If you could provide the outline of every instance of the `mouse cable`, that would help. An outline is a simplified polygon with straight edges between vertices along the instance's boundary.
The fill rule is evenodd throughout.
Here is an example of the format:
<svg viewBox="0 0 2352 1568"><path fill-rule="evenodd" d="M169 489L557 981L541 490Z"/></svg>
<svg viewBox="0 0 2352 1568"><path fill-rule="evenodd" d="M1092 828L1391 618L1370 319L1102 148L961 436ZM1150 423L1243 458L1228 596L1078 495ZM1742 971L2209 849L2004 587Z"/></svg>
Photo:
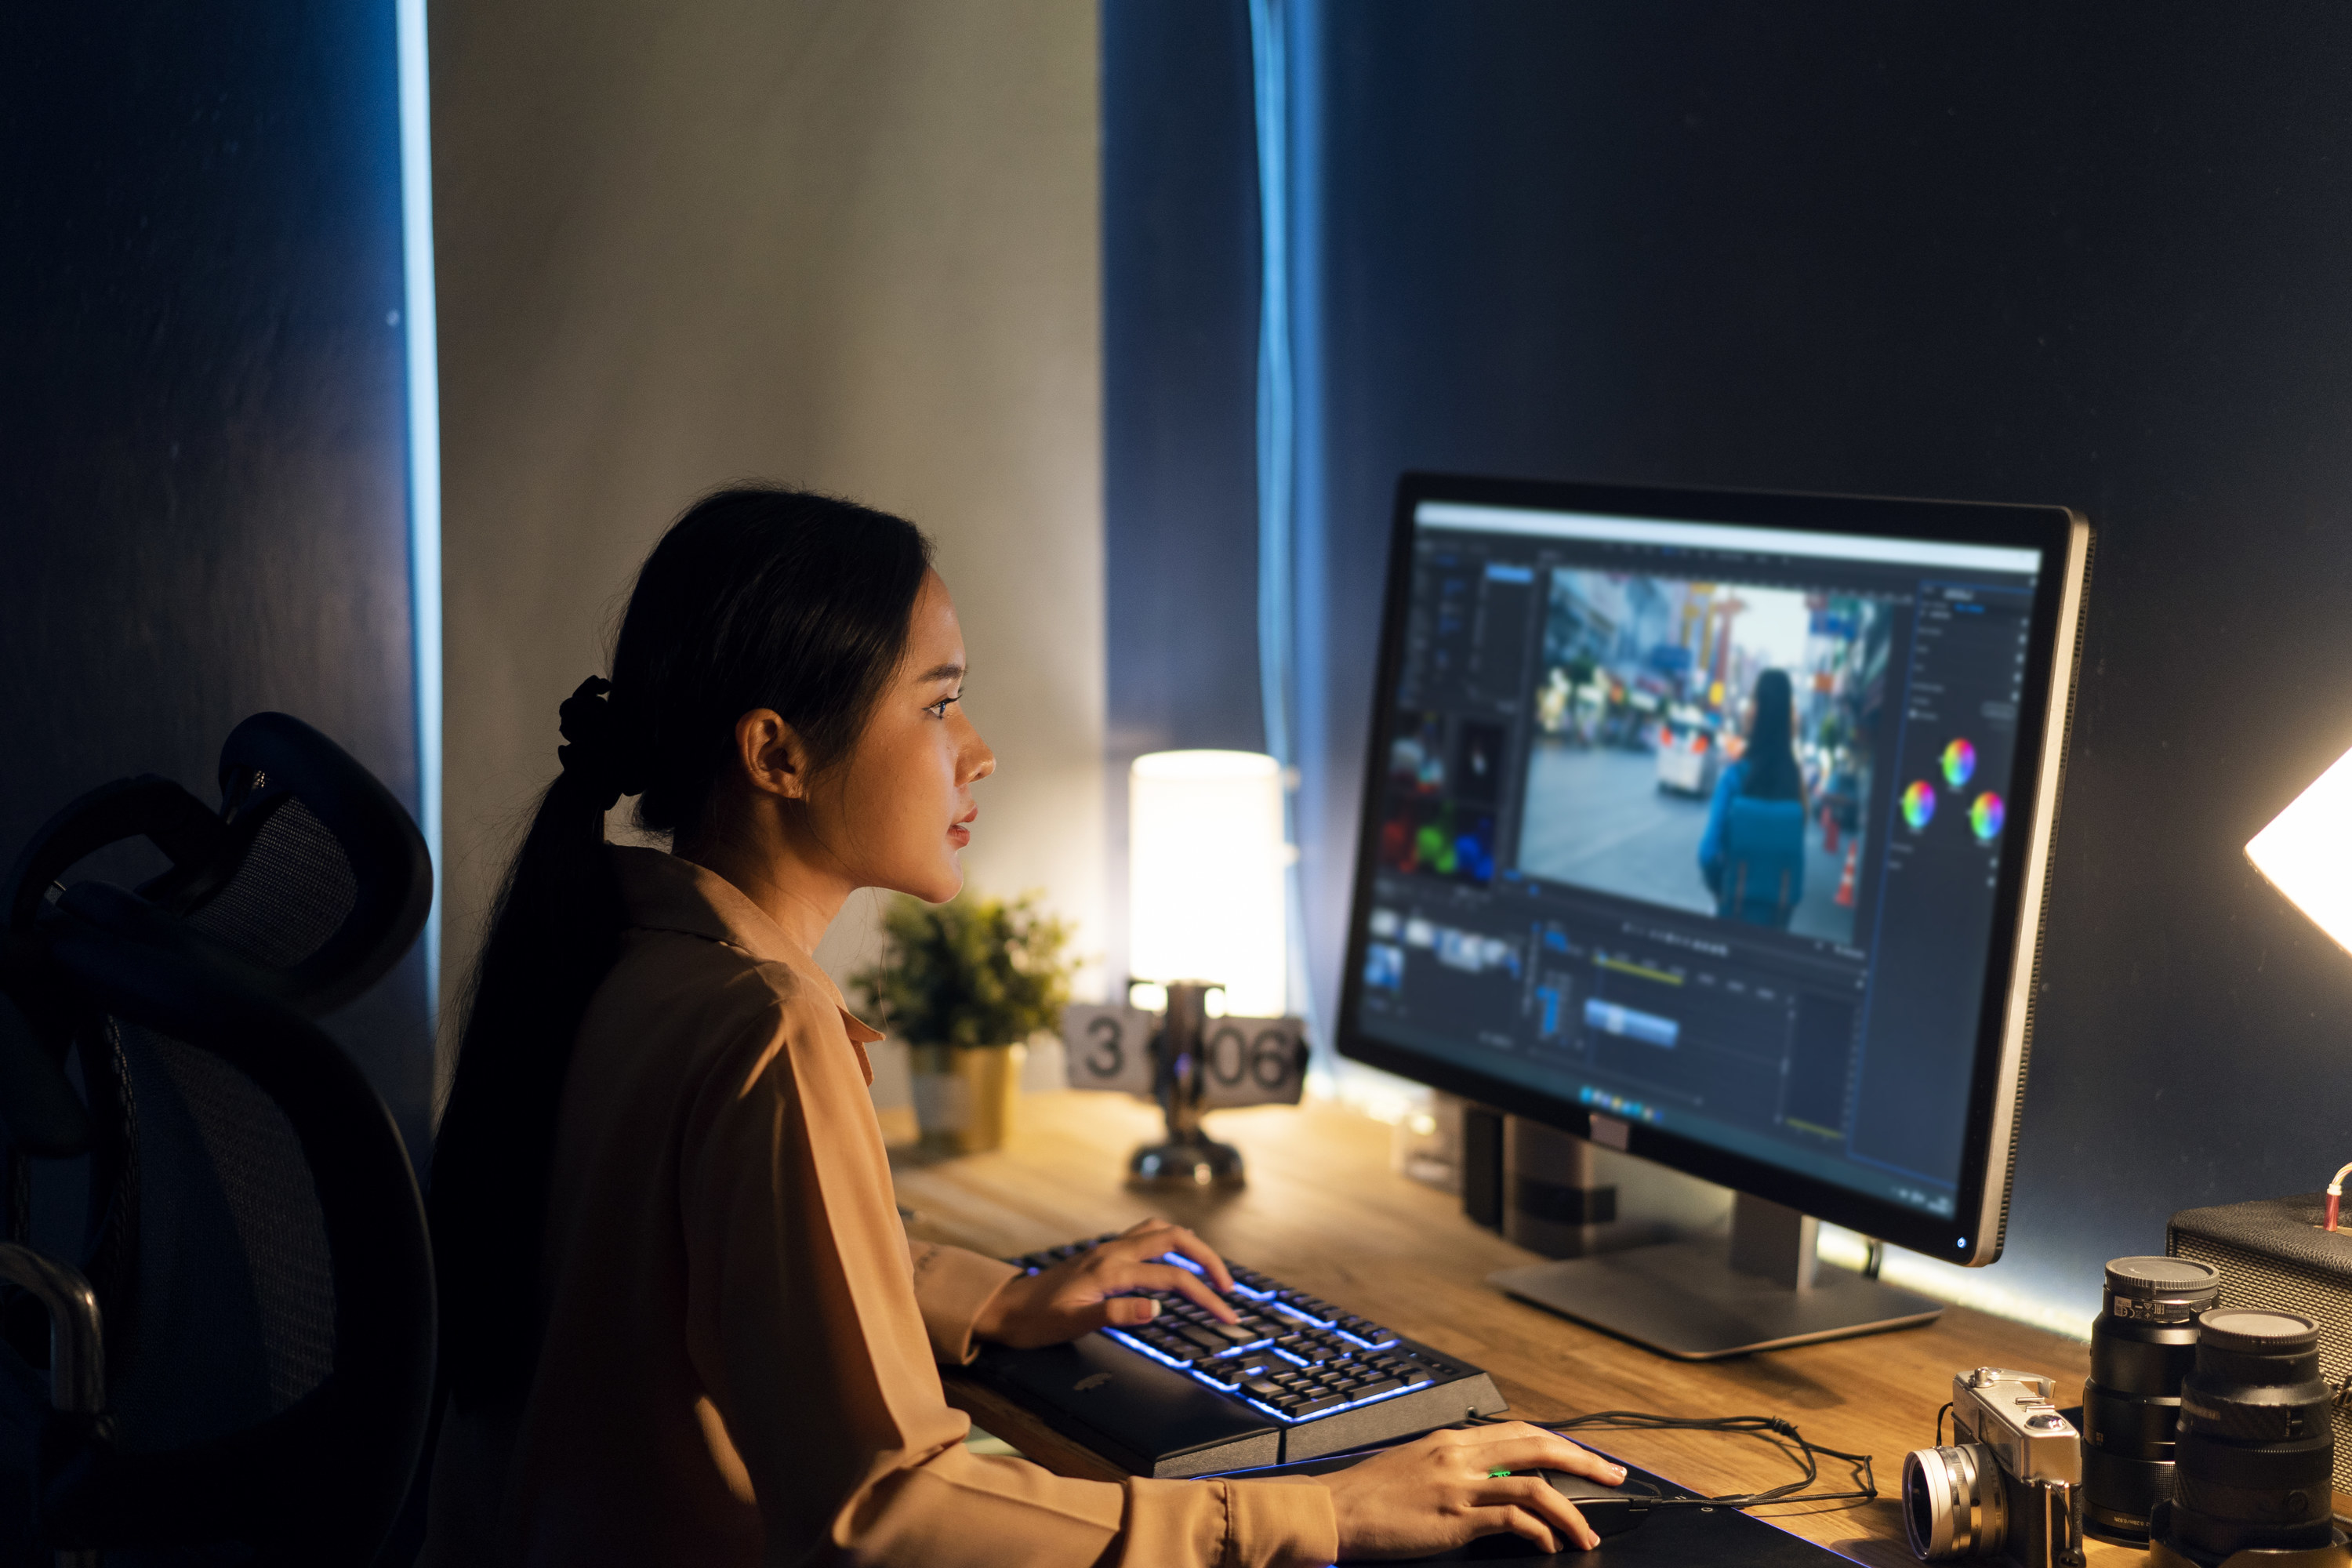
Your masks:
<svg viewBox="0 0 2352 1568"><path fill-rule="evenodd" d="M1778 1504L1874 1500L1878 1496L1871 1455L1846 1453L1809 1442L1793 1424L1779 1416L1681 1417L1630 1411L1606 1411L1554 1422L1525 1423L1562 1435L1572 1431L1661 1430L1718 1432L1755 1436L1782 1451L1804 1469L1801 1479L1757 1493L1654 1500L1650 1506L1726 1508L1739 1510ZM1822 1456L1851 1465L1858 1489L1814 1493L1804 1490L1817 1481ZM1508 1424L1504 1417L1477 1416L1473 1424L1489 1426Z"/></svg>

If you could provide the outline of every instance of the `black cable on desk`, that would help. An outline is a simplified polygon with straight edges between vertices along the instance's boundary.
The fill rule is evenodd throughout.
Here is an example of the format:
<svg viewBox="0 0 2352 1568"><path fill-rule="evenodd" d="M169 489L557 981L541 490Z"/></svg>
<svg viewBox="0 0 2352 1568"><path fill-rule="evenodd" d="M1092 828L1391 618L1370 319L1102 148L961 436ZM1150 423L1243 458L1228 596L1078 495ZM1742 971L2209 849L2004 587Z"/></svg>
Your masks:
<svg viewBox="0 0 2352 1568"><path fill-rule="evenodd" d="M1740 1510L1777 1504L1829 1501L1866 1501L1877 1499L1872 1456L1848 1453L1816 1445L1804 1438L1793 1424L1778 1416L1681 1417L1630 1411L1598 1412L1563 1421L1523 1423L1563 1435L1571 1431L1616 1430L1678 1430L1727 1433L1757 1436L1794 1459L1805 1472L1801 1479L1762 1492L1709 1497L1651 1499L1650 1507L1717 1507ZM1853 1467L1860 1490L1811 1493L1803 1490L1819 1479L1819 1456L1843 1460ZM1472 1424L1488 1426L1511 1424L1506 1417L1477 1416Z"/></svg>

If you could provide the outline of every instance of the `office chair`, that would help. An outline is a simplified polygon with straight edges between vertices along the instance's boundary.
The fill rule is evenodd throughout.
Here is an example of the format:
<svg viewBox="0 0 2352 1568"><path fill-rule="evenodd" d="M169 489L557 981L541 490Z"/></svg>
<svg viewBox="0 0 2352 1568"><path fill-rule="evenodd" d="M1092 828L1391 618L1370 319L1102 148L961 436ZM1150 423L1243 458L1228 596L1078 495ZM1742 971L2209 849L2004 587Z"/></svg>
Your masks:
<svg viewBox="0 0 2352 1568"><path fill-rule="evenodd" d="M415 939L430 898L430 868L413 824L383 786L325 737L285 715L261 714L239 726L224 747L218 814L166 780L130 779L88 794L47 824L17 859L1 949L0 1103L12 1140L11 1233L26 1235L26 1156L90 1152L89 1243L78 1271L20 1245L0 1246L0 1275L37 1296L49 1319L51 1412L37 1417L38 1348L21 1331L0 1352L0 1405L19 1433L40 1428L38 1466L17 1478L39 1526L0 1559L95 1563L101 1548L143 1562L368 1563L402 1502L422 1447L434 1374L433 1290L423 1212L406 1152L385 1109L352 1062L307 1016L350 999L387 971ZM56 878L98 847L143 835L172 864L134 893L90 880L56 893ZM76 1097L62 1068L68 1047L78 1053L87 1100Z"/></svg>

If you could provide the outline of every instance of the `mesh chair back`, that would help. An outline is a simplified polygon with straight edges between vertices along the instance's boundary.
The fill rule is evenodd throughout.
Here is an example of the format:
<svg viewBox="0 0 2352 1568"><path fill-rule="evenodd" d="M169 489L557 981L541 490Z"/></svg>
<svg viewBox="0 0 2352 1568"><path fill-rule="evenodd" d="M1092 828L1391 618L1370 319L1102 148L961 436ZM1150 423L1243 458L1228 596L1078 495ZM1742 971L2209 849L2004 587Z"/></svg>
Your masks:
<svg viewBox="0 0 2352 1568"><path fill-rule="evenodd" d="M196 957L127 940L79 916L70 895L53 919L52 952L78 989L103 1011L92 1098L109 1102L108 1126L122 1129L133 1201L111 1234L128 1236L107 1319L111 1438L47 1460L44 1516L51 1544L156 1550L169 1562L220 1561L223 1551L267 1563L367 1563L397 1514L423 1444L434 1373L433 1288L423 1207L404 1149L388 1112L350 1059L314 1026L280 1004L243 989Z"/></svg>
<svg viewBox="0 0 2352 1568"><path fill-rule="evenodd" d="M141 1206L133 1261L114 1296L122 1304L109 1337L111 1408L119 1444L125 1452L162 1452L225 1436L290 1408L331 1375L335 1348L335 1279L316 1184L287 1112L241 1071L208 1051L136 1025L110 1019L130 1100L136 1110Z"/></svg>

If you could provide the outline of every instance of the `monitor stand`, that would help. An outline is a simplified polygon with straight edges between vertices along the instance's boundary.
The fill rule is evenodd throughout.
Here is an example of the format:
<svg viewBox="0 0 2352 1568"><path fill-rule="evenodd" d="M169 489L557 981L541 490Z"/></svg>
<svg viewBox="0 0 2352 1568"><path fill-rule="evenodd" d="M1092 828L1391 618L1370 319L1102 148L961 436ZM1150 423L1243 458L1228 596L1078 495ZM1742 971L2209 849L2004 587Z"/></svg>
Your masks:
<svg viewBox="0 0 2352 1568"><path fill-rule="evenodd" d="M1670 1243L1500 1270L1487 1281L1510 1294L1680 1360L1703 1361L1932 1322L1944 1303L1817 1260L1818 1220L1766 1200L1737 1194L1730 1242Z"/></svg>

